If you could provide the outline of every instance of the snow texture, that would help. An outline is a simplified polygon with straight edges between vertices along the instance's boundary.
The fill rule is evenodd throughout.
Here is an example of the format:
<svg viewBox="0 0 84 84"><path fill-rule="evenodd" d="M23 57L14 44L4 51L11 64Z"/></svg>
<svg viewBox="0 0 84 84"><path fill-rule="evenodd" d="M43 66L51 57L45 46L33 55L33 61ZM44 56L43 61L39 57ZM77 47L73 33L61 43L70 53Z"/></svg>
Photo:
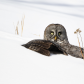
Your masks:
<svg viewBox="0 0 84 84"><path fill-rule="evenodd" d="M77 37L74 33L74 31L78 28L79 28L83 31L82 32L81 34L84 42L84 1L82 0L51 0L53 1L47 0L0 0L0 84L84 84L84 60L82 59L73 57L69 55L70 56L66 56L61 54L59 55L53 54L49 57L42 55L38 53L25 48L21 46L21 45L26 43L31 40L36 39L43 39L43 33L47 25L51 24L52 23L58 23L64 25L65 29L66 27L68 37L71 44L79 46L78 45ZM22 17L25 15L23 31L22 38L21 35L21 23ZM15 35L15 29L18 22L19 22L18 27L19 35Z"/></svg>

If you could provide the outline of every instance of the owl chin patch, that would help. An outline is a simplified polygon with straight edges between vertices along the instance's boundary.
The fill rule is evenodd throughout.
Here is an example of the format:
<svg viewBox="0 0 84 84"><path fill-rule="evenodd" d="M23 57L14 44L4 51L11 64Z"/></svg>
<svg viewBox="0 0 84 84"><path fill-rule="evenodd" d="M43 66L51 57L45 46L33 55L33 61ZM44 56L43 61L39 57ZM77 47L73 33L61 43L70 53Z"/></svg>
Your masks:
<svg viewBox="0 0 84 84"><path fill-rule="evenodd" d="M62 42L63 44L63 41L57 40L57 43L61 44Z"/></svg>

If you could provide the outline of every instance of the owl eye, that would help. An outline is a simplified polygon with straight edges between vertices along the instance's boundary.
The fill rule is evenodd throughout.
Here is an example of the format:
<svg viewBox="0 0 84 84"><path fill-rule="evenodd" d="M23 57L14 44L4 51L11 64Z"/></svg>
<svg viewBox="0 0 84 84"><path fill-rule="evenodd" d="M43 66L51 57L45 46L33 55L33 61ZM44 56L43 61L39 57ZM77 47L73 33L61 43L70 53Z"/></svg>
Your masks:
<svg viewBox="0 0 84 84"><path fill-rule="evenodd" d="M50 34L53 35L54 35L54 32L52 30Z"/></svg>
<svg viewBox="0 0 84 84"><path fill-rule="evenodd" d="M62 33L63 32L58 32L59 37Z"/></svg>

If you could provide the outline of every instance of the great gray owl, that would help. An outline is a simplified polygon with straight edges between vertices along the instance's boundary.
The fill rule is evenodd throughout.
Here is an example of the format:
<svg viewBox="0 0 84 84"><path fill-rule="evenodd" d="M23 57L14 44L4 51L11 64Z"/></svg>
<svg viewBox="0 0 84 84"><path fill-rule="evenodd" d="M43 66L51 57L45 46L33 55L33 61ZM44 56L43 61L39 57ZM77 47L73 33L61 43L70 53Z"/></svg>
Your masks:
<svg viewBox="0 0 84 84"><path fill-rule="evenodd" d="M50 53L54 53L59 54L57 53L62 53L66 55L70 54L71 55L75 57L82 58L83 58L82 54L81 53L81 49L82 51L83 54L84 50L83 48L80 49L79 47L75 46L70 44L68 40L66 31L64 27L62 25L58 24L51 24L47 26L44 32L44 40L38 40L40 39L36 40L33 40L27 43L22 45L23 46L27 48L40 53L47 56L50 56Z"/></svg>

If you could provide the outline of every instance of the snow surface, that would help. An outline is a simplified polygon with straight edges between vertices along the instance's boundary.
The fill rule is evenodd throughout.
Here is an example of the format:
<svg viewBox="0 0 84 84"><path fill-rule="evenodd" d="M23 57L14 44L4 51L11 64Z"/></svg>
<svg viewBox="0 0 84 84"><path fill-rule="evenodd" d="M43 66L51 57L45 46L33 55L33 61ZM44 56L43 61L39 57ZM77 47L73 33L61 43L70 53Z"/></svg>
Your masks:
<svg viewBox="0 0 84 84"><path fill-rule="evenodd" d="M66 28L68 37L71 44L79 46L78 45L77 37L74 33L74 31L78 28L79 28L83 31L82 32L81 34L84 42L84 1L82 0L57 0L51 0L53 1L47 0L0 0L0 84L84 84L84 60L82 59L73 57L69 55L70 56L60 55L56 55L54 54L49 57L45 56L25 48L20 45L24 44L33 39L43 39L43 33L46 26L52 23L58 23L62 24ZM22 18L25 14L24 25L24 27L22 37L21 36L21 22ZM15 35L15 28L18 22L19 21L18 29L19 31L19 35Z"/></svg>

